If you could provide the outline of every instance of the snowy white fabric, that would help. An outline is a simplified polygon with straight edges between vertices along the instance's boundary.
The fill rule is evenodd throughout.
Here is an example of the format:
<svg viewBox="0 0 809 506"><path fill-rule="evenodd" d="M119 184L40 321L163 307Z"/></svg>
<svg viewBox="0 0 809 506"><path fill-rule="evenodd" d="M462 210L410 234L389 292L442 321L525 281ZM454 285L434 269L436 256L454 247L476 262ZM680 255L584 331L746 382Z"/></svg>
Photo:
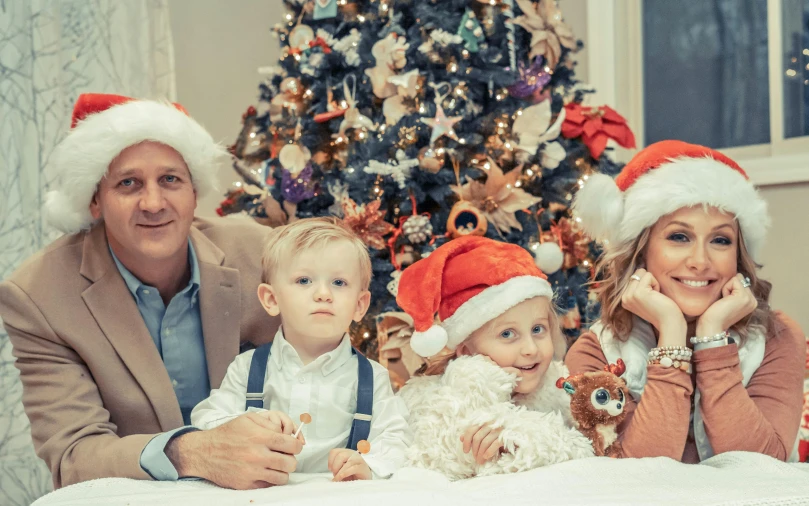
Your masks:
<svg viewBox="0 0 809 506"><path fill-rule="evenodd" d="M680 463L668 458L612 459L604 457L570 461L519 473L452 481L433 471L413 468L400 469L391 480L331 483L331 475L291 475L290 485L259 490L239 491L219 488L207 482L160 482L110 478L86 482L58 490L38 500L33 506L150 506L156 504L170 504L174 506L218 506L226 504L317 506L348 506L382 504L386 506L418 506L462 504L466 506L501 504L559 504L578 505L611 504L626 506L664 505L681 506L796 506L809 504L809 464L787 464L764 455L744 452L727 452L695 465Z"/></svg>
<svg viewBox="0 0 809 506"><path fill-rule="evenodd" d="M512 392L517 383L517 376L507 372L482 355L460 357L450 362L442 376L424 376L411 378L399 393L410 409L410 423L414 433L414 442L407 450L408 462L413 466L438 471L453 480L473 477L517 472L578 458L592 457L594 453L591 442L572 426L568 395L554 384L560 376L567 376L567 369L559 360L551 363L541 386L534 394L512 398ZM476 463L471 453L464 453L460 437L468 427L482 424L503 429L499 437L505 452L498 458L480 465Z"/></svg>
<svg viewBox="0 0 809 506"><path fill-rule="evenodd" d="M99 183L107 173L110 164L124 149L144 141L155 141L172 147L181 155L189 169L194 187L200 197L216 189L217 173L227 165L229 156L224 147L216 143L211 136L201 125L169 103L141 100L133 100L91 115L77 124L55 150L49 162L50 170L60 175L62 183L46 196L45 210L49 223L64 233L74 233L90 227L94 221L89 210L89 205Z"/></svg>
<svg viewBox="0 0 809 506"><path fill-rule="evenodd" d="M337 348L304 366L295 350L283 337L280 329L274 339L264 385L264 408L285 413L298 425L301 413L309 413L313 421L302 429L306 442L301 453L296 457L298 462L296 472L307 473L328 472L328 453L335 448L345 448L356 408L357 374L357 357L351 353L350 338L346 335ZM408 414L404 402L393 394L388 371L378 363L371 360L374 374L374 398L370 436L371 450L364 457L375 477L387 478L404 463L406 446L412 441L412 433L407 423ZM253 350L236 357L230 366L220 388L212 391L210 397L195 406L191 416L192 424L202 429L211 429L245 413L246 387ZM248 411L263 411L251 407Z"/></svg>
<svg viewBox="0 0 809 506"><path fill-rule="evenodd" d="M640 318L634 316L632 332L626 341L618 340L599 320L590 329L598 338L608 363L615 363L620 357L626 365L626 371L622 377L635 400L640 402L647 379L648 352L658 344L652 325ZM753 330L738 349L742 379L742 384L746 387L763 360L765 351L765 337ZM700 393L698 389L695 393L693 419L694 437L700 459L705 460L713 456L714 452L706 433L700 409ZM731 330L731 335L737 343L742 342L737 333Z"/></svg>
<svg viewBox="0 0 809 506"><path fill-rule="evenodd" d="M599 239L606 239L615 246L631 242L660 218L676 211L681 208L702 205L714 206L724 211L735 215L743 232L747 248L753 259L758 259L770 222L766 202L757 192L752 183L736 170L712 158L679 158L650 170L639 178L622 194L610 177L598 174L591 176L578 193L574 205L574 212L582 220L581 224L590 236Z"/></svg>

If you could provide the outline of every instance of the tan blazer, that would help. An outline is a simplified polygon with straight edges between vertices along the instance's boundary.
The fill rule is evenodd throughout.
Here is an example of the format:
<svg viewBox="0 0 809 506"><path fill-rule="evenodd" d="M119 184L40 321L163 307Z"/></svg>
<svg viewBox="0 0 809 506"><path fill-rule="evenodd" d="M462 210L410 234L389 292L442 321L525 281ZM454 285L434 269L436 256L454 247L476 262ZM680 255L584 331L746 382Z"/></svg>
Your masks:
<svg viewBox="0 0 809 506"><path fill-rule="evenodd" d="M49 465L56 488L96 478L111 477L150 479L138 464L142 450L154 435L183 425L180 408L165 367L134 301L110 254L103 225L88 231L62 237L27 260L11 277L0 283L0 315L8 332L23 385L23 403L30 422L36 453ZM240 352L240 342L252 341L256 345L271 340L280 322L264 313L255 294L260 280L260 259L263 241L270 228L248 223L215 223L196 220L189 234L198 259L200 272L200 305L205 349L211 388L218 388L232 359Z"/></svg>

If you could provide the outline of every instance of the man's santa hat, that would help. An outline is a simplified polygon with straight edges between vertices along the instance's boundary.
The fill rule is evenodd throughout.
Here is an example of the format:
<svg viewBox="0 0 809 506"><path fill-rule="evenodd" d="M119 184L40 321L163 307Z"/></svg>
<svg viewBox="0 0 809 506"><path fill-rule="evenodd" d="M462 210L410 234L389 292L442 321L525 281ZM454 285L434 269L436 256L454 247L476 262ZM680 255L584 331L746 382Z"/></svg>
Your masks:
<svg viewBox="0 0 809 506"><path fill-rule="evenodd" d="M477 236L466 236L451 241L438 248L427 257L415 263L403 271L400 279L397 304L413 318L415 330L410 340L411 349L423 357L431 357L446 347L453 350L473 332L523 301L539 296L552 299L553 291L544 274L535 264L532 255L520 246ZM565 341L561 333L553 330L555 358L561 359L565 351ZM435 322L435 313L439 315L440 323Z"/></svg>
<svg viewBox="0 0 809 506"><path fill-rule="evenodd" d="M756 190L743 169L735 162L721 153L706 147L673 140L668 140L653 144L642 150L628 163L614 180L605 174L592 174L575 197L573 210L586 233L595 239L609 240L608 248L616 247L633 241L647 228L655 224L657 220L682 208L700 205L714 206L735 216L743 233L747 249L754 260L758 259L770 222L766 203Z"/></svg>
<svg viewBox="0 0 809 506"><path fill-rule="evenodd" d="M52 155L50 169L61 177L59 188L48 193L45 204L45 211L49 224L66 233L74 233L90 227L94 221L89 210L89 205L101 179L105 176L112 161L126 148L144 141L154 141L171 147L179 153L187 165L198 197L216 188L216 174L228 158L228 154L199 123L189 117L185 109L178 104L134 99L125 96L105 94L81 94L75 104L72 117L71 130Z"/></svg>

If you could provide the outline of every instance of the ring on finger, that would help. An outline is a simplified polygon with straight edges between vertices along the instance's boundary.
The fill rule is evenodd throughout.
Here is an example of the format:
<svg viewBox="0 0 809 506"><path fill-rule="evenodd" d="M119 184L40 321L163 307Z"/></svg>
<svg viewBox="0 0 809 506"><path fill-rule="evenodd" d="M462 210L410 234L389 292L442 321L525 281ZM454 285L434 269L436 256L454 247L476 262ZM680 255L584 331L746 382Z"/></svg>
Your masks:
<svg viewBox="0 0 809 506"><path fill-rule="evenodd" d="M744 288L749 288L751 285L751 281L749 277L744 277L744 278L741 283Z"/></svg>
<svg viewBox="0 0 809 506"><path fill-rule="evenodd" d="M640 275L634 274L630 277L631 280L640 281L641 279Z"/></svg>

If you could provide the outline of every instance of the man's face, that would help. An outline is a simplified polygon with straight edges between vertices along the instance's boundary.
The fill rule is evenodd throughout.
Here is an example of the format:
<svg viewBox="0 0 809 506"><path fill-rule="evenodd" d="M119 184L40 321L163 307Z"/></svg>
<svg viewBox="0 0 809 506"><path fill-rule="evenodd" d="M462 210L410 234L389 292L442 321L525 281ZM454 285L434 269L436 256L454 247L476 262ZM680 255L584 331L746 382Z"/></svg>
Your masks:
<svg viewBox="0 0 809 506"><path fill-rule="evenodd" d="M156 142L147 141L129 147L121 152L110 164L107 174L101 181L89 208L94 219L103 219L108 240L114 252L124 264L129 265L168 259L182 252L187 246L188 236L197 202L196 195L188 168L182 157L173 148Z"/></svg>

